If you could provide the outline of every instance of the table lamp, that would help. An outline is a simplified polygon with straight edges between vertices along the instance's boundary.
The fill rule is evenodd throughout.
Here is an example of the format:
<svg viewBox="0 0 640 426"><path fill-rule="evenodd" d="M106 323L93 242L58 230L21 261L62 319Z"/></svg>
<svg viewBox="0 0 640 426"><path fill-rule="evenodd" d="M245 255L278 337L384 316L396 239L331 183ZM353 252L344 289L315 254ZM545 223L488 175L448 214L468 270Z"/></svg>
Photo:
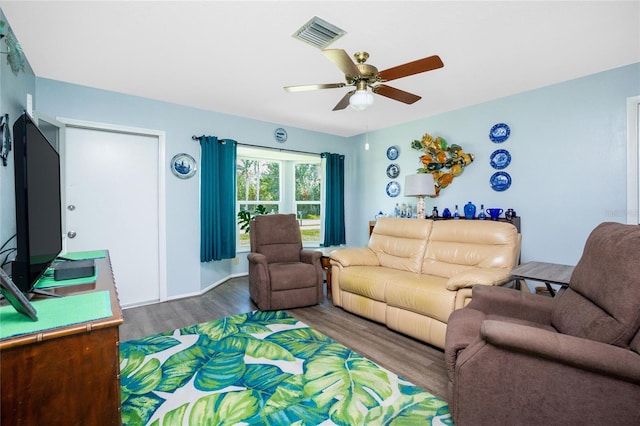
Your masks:
<svg viewBox="0 0 640 426"><path fill-rule="evenodd" d="M404 196L413 196L417 197L417 217L421 219L425 219L425 202L424 197L430 195L435 195L436 193L433 175L429 173L421 173L423 174L407 175L405 178L405 185Z"/></svg>

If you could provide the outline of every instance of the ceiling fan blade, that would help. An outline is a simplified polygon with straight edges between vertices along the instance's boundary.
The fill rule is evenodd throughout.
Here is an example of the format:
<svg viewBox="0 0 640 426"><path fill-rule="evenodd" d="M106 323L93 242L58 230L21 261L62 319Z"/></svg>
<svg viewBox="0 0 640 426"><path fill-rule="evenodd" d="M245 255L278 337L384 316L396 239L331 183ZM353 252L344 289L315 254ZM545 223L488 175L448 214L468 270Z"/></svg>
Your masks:
<svg viewBox="0 0 640 426"><path fill-rule="evenodd" d="M377 94L408 104L412 104L421 99L421 97L411 93L403 91L399 89L389 86L382 84L372 87L372 91Z"/></svg>
<svg viewBox="0 0 640 426"><path fill-rule="evenodd" d="M387 69L379 72L379 74L381 81L389 81L400 78L440 68L445 66L439 56L435 55Z"/></svg>
<svg viewBox="0 0 640 426"><path fill-rule="evenodd" d="M314 84L310 85L288 86L284 87L284 90L288 92L295 92L306 91L326 89L337 88L341 88L347 85L344 83L334 83L330 84Z"/></svg>
<svg viewBox="0 0 640 426"><path fill-rule="evenodd" d="M362 76L360 71L356 65L352 60L345 50L341 49L326 49L322 51L324 55L336 65L345 75L354 77L358 76Z"/></svg>
<svg viewBox="0 0 640 426"><path fill-rule="evenodd" d="M348 92L336 105L333 109L333 111L342 110L346 108L349 104L349 100L352 94L355 93L355 90L351 90L353 91Z"/></svg>

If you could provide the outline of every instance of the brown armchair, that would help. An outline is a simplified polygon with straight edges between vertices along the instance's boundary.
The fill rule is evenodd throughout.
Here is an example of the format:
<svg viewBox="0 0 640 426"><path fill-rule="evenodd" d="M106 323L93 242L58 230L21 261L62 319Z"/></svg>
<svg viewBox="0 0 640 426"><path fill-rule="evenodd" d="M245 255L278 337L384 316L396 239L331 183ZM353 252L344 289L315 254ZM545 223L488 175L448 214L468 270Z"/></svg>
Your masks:
<svg viewBox="0 0 640 426"><path fill-rule="evenodd" d="M583 254L574 271L567 290L554 298L498 287L474 286L472 302L465 308L453 312L448 323L445 347L445 354L449 379L449 404L456 426L473 425L640 425L640 226L604 223L594 229L586 242Z"/></svg>
<svg viewBox="0 0 640 426"><path fill-rule="evenodd" d="M249 267L249 288L251 298L260 310L277 310L308 306L320 303L323 298L323 271L321 265L322 252L311 250L303 250L299 224L294 214L271 214L258 216L250 222L250 241L251 251L248 255Z"/></svg>

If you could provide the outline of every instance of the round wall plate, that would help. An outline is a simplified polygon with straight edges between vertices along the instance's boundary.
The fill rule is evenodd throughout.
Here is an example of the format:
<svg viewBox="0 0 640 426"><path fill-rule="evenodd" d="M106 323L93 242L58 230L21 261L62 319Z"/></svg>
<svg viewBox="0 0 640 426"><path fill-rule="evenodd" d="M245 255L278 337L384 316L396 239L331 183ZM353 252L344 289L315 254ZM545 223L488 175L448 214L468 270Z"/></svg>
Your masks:
<svg viewBox="0 0 640 426"><path fill-rule="evenodd" d="M386 192L389 197L397 197L400 193L400 186L398 182L396 181L391 181L387 184L386 188Z"/></svg>
<svg viewBox="0 0 640 426"><path fill-rule="evenodd" d="M387 168L386 172L388 177L392 179L396 179L399 175L400 171L400 169L398 165L394 163L391 163Z"/></svg>
<svg viewBox="0 0 640 426"><path fill-rule="evenodd" d="M171 161L171 169L174 175L182 179L186 179L191 178L195 174L197 169L196 162L194 158L188 154L184 153L181 153L174 156Z"/></svg>
<svg viewBox="0 0 640 426"><path fill-rule="evenodd" d="M490 139L495 143L501 143L505 141L509 138L510 134L510 129L508 125L504 123L496 123L491 129L489 135Z"/></svg>
<svg viewBox="0 0 640 426"><path fill-rule="evenodd" d="M500 149L493 152L490 157L490 164L494 169L499 170L506 168L510 164L511 160L511 156L508 150Z"/></svg>
<svg viewBox="0 0 640 426"><path fill-rule="evenodd" d="M508 173L500 171L493 174L490 179L490 184L493 190L500 192L507 190L511 185L512 181L511 177Z"/></svg>
<svg viewBox="0 0 640 426"><path fill-rule="evenodd" d="M393 161L397 159L399 155L399 147L394 145L395 146L390 146L387 150L386 154L388 159Z"/></svg>

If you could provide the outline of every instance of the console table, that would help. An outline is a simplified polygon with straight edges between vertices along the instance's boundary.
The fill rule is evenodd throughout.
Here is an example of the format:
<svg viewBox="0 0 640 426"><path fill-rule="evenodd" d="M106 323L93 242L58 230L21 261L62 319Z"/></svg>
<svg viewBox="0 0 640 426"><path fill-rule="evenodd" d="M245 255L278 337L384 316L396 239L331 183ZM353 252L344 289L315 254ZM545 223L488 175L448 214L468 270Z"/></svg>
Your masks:
<svg viewBox="0 0 640 426"><path fill-rule="evenodd" d="M0 425L101 425L121 425L120 405L119 326L124 321L119 303L108 253L105 258L95 260L98 275L95 283L50 289L49 291L64 294L75 294L94 291L109 291L112 316L100 319L8 338L0 340L0 367L1 371L0 392L1 398Z"/></svg>
<svg viewBox="0 0 640 426"><path fill-rule="evenodd" d="M503 218L499 218L495 221L511 223L515 226L519 234L521 232L521 216L517 216L510 219ZM376 221L369 221L369 236L371 236L376 223ZM452 217L448 218L439 217L435 219L429 217L426 219L439 220L456 220ZM457 220L471 220L478 221L480 220L478 218L470 219L466 219L462 217ZM485 219L486 222L490 222L494 220L491 219Z"/></svg>
<svg viewBox="0 0 640 426"><path fill-rule="evenodd" d="M551 284L555 284L559 285L563 288L569 285L571 276L575 267L568 265L532 261L516 266L511 272L511 279L515 280L519 288L526 284L523 280L528 280L544 282L545 286L552 297L556 294Z"/></svg>

